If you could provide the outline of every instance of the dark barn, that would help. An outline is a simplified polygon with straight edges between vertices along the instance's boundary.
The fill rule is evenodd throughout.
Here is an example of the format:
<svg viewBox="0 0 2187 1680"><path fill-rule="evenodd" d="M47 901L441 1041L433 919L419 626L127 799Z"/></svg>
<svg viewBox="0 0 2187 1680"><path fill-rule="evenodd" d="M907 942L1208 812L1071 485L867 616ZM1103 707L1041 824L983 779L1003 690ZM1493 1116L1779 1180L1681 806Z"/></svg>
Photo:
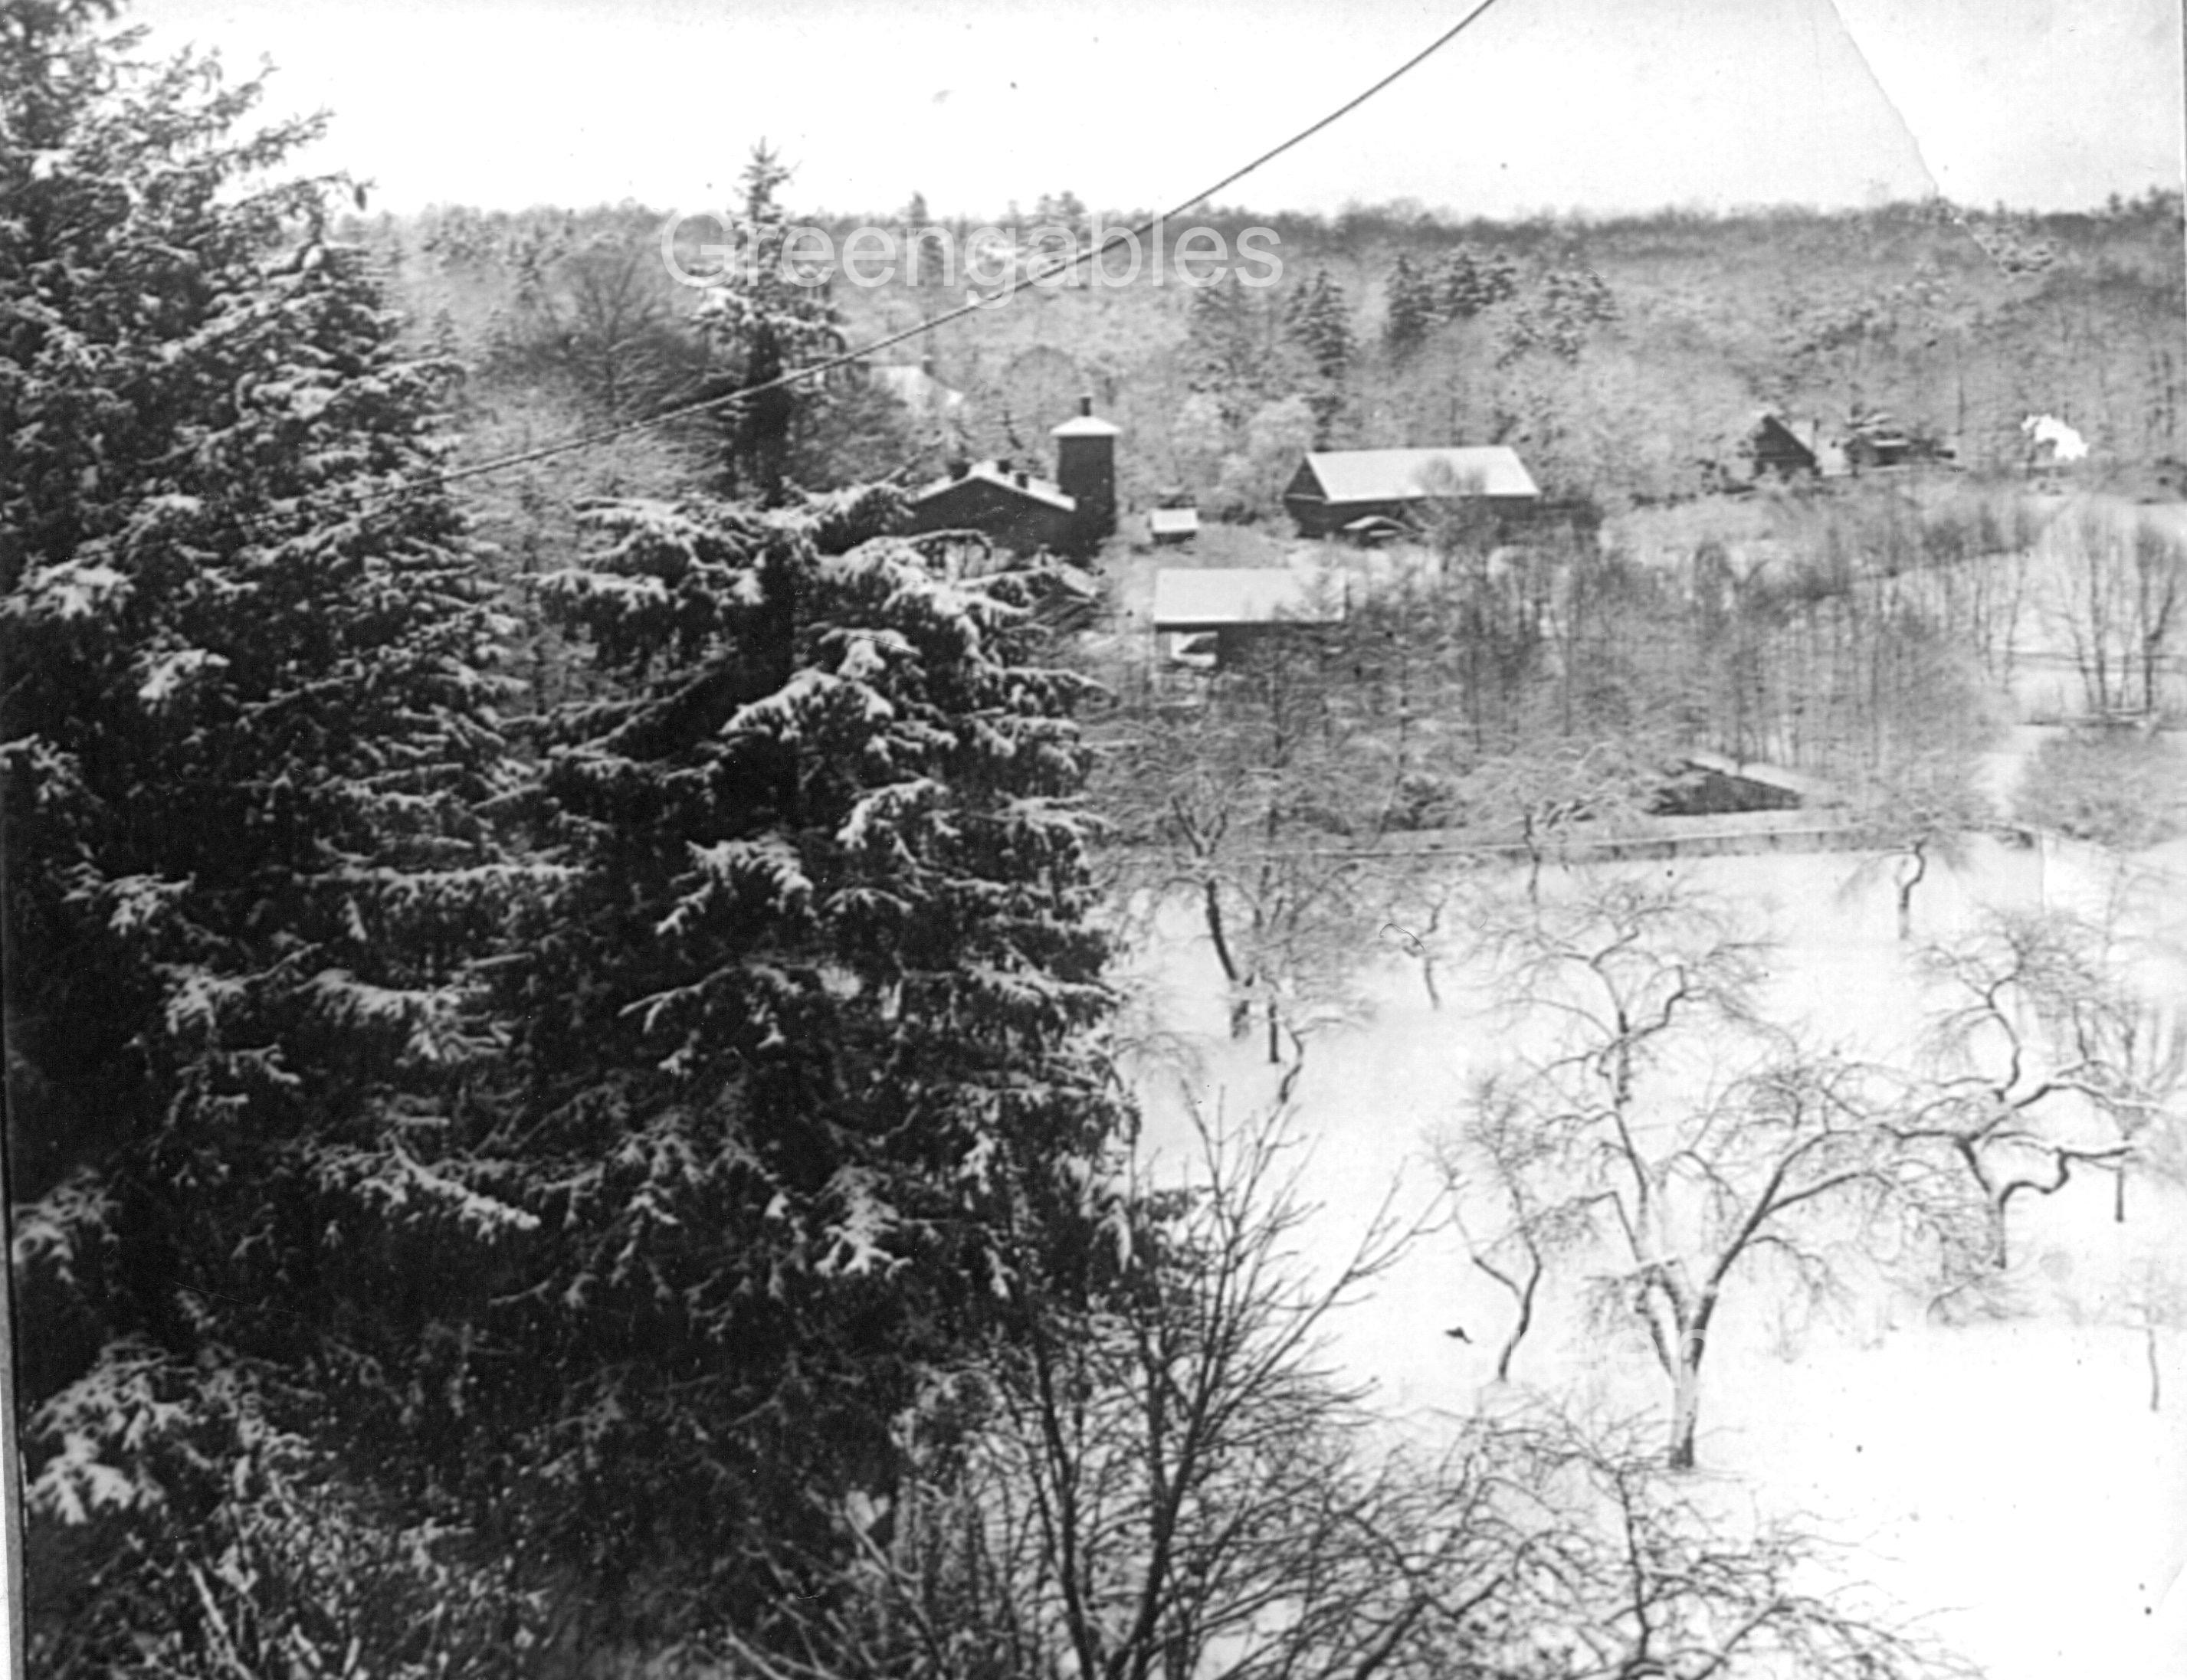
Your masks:
<svg viewBox="0 0 2187 1680"><path fill-rule="evenodd" d="M1540 492L1516 452L1505 446L1319 452L1309 453L1285 491L1283 502L1302 536L1331 536L1365 519L1403 520L1414 509L1432 500L1453 497L1480 501L1506 520L1522 519L1537 510Z"/></svg>
<svg viewBox="0 0 2187 1680"><path fill-rule="evenodd" d="M1078 521L1077 503L1053 483L1012 469L1007 461L962 464L949 475L923 488L912 497L909 531L914 534L948 530L975 530L1018 554L1027 555L1042 549L1061 553L1071 550Z"/></svg>
<svg viewBox="0 0 2187 1680"><path fill-rule="evenodd" d="M1818 476L1821 468L1816 452L1775 415L1763 415L1751 441L1756 479L1774 476L1783 478Z"/></svg>
<svg viewBox="0 0 2187 1680"><path fill-rule="evenodd" d="M1058 482L1042 479L1006 460L955 464L948 475L920 489L911 497L909 531L915 534L949 530L976 530L1020 555L1044 550L1082 559L1092 555L1116 527L1115 447L1119 428L1091 414L1091 398L1082 399L1080 415L1052 429L1058 455Z"/></svg>

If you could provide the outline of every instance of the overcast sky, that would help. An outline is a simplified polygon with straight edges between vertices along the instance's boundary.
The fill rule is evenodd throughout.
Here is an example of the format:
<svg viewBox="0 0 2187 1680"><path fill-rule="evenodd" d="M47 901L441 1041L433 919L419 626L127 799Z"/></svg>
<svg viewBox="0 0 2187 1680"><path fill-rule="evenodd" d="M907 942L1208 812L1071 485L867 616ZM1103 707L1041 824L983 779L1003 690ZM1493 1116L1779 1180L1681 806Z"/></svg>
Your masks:
<svg viewBox="0 0 2187 1680"><path fill-rule="evenodd" d="M278 68L270 110L329 109L333 138L314 161L375 180L382 205L585 205L632 198L662 210L721 203L751 143L764 135L795 165L794 206L886 212L921 190L936 213L992 216L1066 188L1096 207L1151 207L1179 200L1361 89L1462 16L1474 0L1083 0L1077 5L935 0L140 0L155 46L216 45L239 72L269 54ZM1497 0L1479 24L1377 100L1222 196L1227 204L1322 211L1407 197L1463 214L1785 203L1837 205L1942 191L1960 202L2067 209L2182 181L2182 58L2179 0Z"/></svg>

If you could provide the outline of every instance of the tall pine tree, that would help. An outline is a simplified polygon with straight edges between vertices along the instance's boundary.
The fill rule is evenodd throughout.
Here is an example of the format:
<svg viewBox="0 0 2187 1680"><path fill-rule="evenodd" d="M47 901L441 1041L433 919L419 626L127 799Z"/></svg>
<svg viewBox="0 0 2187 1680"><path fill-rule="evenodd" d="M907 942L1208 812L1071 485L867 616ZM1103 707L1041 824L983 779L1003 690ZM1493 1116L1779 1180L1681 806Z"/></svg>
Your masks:
<svg viewBox="0 0 2187 1680"><path fill-rule="evenodd" d="M591 559L544 581L541 608L594 657L585 699L510 734L485 564L439 488L441 365L408 359L357 256L323 237L328 181L261 184L313 127L236 138L258 93L196 60L140 65L95 0L53 0L0 17L0 588L5 705L10 1152L16 1165L37 1667L56 1675L527 1674L592 1646L731 1625L763 1638L783 1590L817 1591L842 1554L846 1499L888 1495L904 1409L1086 1264L1113 1101L1088 1038L1108 1008L1083 861L1075 679L1039 664L1033 576L961 580L887 531L900 509L888 492L756 509L709 499L597 508Z"/></svg>
<svg viewBox="0 0 2187 1680"><path fill-rule="evenodd" d="M110 8L85 0L31 0L0 21L0 662L4 662L8 1095L32 1549L32 1666L43 1674L209 1674L340 1664L353 1638L377 1672L492 1672L498 1622L462 1549L462 1516L382 1460L422 1367L415 1250L520 1224L454 1142L471 1084L499 1037L469 959L531 877L505 862L479 812L499 787L496 625L447 498L413 483L441 458L434 405L447 369L405 358L357 254L323 237L325 181L259 184L316 126L236 135L259 87L224 85L210 62L137 63L135 37L100 37Z"/></svg>
<svg viewBox="0 0 2187 1680"><path fill-rule="evenodd" d="M1286 332L1307 361L1312 374L1305 396L1316 418L1316 447L1327 447L1348 399L1348 380L1356 347L1348 302L1341 288L1324 269L1318 269L1311 284L1290 296L1286 311Z"/></svg>
<svg viewBox="0 0 2187 1680"><path fill-rule="evenodd" d="M919 547L885 534L902 510L895 492L869 490L765 513L707 499L600 507L593 558L544 581L548 609L593 649L614 697L559 714L542 784L550 835L582 869L516 977L540 1231L492 1334L554 1357L500 1373L504 1398L537 1432L522 1448L563 1546L673 1614L679 1635L725 1618L762 1634L786 1590L822 1591L852 1493L886 1500L895 1473L894 1422L926 1379L1035 1306L1084 1236L1084 1202L1117 1115L1086 1037L1108 1011L1076 797L1087 766L1070 714L1082 683L1036 660L1035 574L953 579Z"/></svg>
<svg viewBox="0 0 2187 1680"><path fill-rule="evenodd" d="M1438 312L1436 286L1413 262L1408 254L1400 251L1386 283L1385 343L1392 358L1401 362L1418 350L1436 323Z"/></svg>
<svg viewBox="0 0 2187 1680"><path fill-rule="evenodd" d="M825 275L806 273L803 265L818 254L806 249L779 195L790 172L763 142L755 148L740 179L745 196L728 265L703 295L696 316L712 364L697 388L702 396L755 390L754 395L720 410L725 444L723 487L729 492L770 503L782 499L790 470L794 427L801 404L821 400L818 385L767 388L785 374L843 348L841 317Z"/></svg>

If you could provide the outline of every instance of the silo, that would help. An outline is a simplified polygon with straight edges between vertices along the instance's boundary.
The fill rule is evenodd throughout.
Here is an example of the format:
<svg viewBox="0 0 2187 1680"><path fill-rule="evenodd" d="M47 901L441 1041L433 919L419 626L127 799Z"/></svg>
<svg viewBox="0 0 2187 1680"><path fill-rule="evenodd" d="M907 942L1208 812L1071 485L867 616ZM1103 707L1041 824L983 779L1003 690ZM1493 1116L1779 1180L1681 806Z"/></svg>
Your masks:
<svg viewBox="0 0 2187 1680"><path fill-rule="evenodd" d="M1120 428L1094 415L1092 396L1082 396L1078 415L1054 427L1051 434L1057 444L1057 486L1077 503L1073 544L1082 554L1090 553L1116 529L1116 510L1115 448Z"/></svg>

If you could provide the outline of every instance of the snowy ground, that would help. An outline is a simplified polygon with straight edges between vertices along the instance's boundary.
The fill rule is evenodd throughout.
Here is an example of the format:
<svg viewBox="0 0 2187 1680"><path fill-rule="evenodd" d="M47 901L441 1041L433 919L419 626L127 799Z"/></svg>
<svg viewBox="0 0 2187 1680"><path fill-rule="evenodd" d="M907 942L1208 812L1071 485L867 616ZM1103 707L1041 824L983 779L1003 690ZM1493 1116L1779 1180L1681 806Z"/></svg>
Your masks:
<svg viewBox="0 0 2187 1680"><path fill-rule="evenodd" d="M2137 1289L2155 1275L2187 1295L2187 1200L2140 1188L2125 1226L2112 1223L2109 1184L2097 1181L2015 1214L2022 1314L2004 1322L1939 1326L1915 1302L1870 1301L1834 1320L1799 1320L1751 1297L1732 1306L1704 1378L1702 1463L1732 1493L1847 1543L1849 1576L1881 1590L2000 1680L2182 1680L2187 1660L2187 1326L2176 1320L2156 1338L2162 1407L2150 1410L2150 1347L2136 1314ZM1373 1020L1313 1042L1297 1093L1298 1121L1313 1153L1308 1183L1320 1205L1309 1262L1334 1265L1394 1184L1408 1206L1431 1196L1423 1139L1457 1120L1469 1072L1490 1065L1500 1049L1476 994L1431 1009L1414 969L1393 962L1375 976ZM1711 858L1656 864L1766 919L1784 946L1773 969L1779 1003L1848 1046L1882 1052L1901 1044L1920 1015L1881 883L1845 890L1859 859L1841 855ZM1389 1413L1423 1430L1494 1401L1492 1357L1509 1313L1504 1298L1471 1270L1454 1235L1431 1236L1337 1329L1334 1355L1350 1374L1373 1379ZM1179 1066L1149 1080L1148 1143L1176 1160L1190 1138L1177 1093L1180 1081L1236 1111L1265 1097L1272 1078L1254 1052L1226 1039L1211 959L1182 926L1144 976L1138 992L1189 1052ZM1980 903L2099 905L2111 890L2096 853L1984 844L1965 868L1925 885L1916 905L1917 938L1961 926ZM1549 1320L1521 1352L1515 1378L1564 1400L1628 1413L1662 1405L1661 1385L1640 1351L1580 1335L1568 1303L1552 1303ZM2187 935L2187 892L2158 877L2141 883L2132 914L2139 928ZM1468 1325L1470 1345L1442 1334Z"/></svg>

